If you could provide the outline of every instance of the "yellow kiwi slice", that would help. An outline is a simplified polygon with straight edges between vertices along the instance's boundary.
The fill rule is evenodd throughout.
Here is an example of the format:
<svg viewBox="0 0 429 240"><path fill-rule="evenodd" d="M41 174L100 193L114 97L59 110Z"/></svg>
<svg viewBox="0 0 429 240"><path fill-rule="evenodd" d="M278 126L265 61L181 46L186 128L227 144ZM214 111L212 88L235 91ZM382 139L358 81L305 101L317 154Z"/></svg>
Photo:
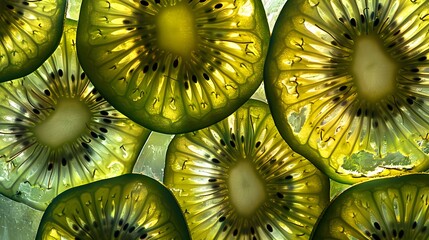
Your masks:
<svg viewBox="0 0 429 240"><path fill-rule="evenodd" d="M54 52L58 45L62 35L67 0L2 0L0 3L0 82L2 82L22 77L33 72L44 63L47 58Z"/></svg>
<svg viewBox="0 0 429 240"><path fill-rule="evenodd" d="M429 175L425 173L415 173L396 177L388 177L380 179L375 179L354 185L333 199L320 218L313 231L311 239L317 240L328 239L342 239L346 240L353 239L365 240L398 239L429 239L429 214L428 210L429 190Z"/></svg>
<svg viewBox="0 0 429 240"><path fill-rule="evenodd" d="M61 44L51 57L35 72L25 77L0 84L0 193L38 209L45 209L51 200L62 191L86 183L131 172L144 143L149 135L150 131L131 121L107 103L90 82L86 74L82 70L77 59L75 38L77 22L67 20Z"/></svg>
<svg viewBox="0 0 429 240"><path fill-rule="evenodd" d="M265 89L275 122L281 134L293 149L308 159L329 176L339 182L352 183L383 176L393 176L407 172L415 172L424 171L429 168L429 119L429 110L428 65L429 41L427 35L429 28L429 1L388 0L370 1L345 0L337 1L289 0L284 6L273 31L270 47L265 68Z"/></svg>
<svg viewBox="0 0 429 240"><path fill-rule="evenodd" d="M175 136L168 147L164 183L171 189L178 200L187 220L193 239L308 239L315 222L329 201L329 179L306 159L291 150L276 129L267 104L256 100L250 100L227 118L205 129Z"/></svg>
<svg viewBox="0 0 429 240"><path fill-rule="evenodd" d="M120 176L91 183L70 189L57 196L47 208L43 216L37 233L36 240L100 240L104 239L113 240L117 239L130 240L163 239L190 240L189 231L185 219L177 202L170 190L156 180L140 174L126 174Z"/></svg>
<svg viewBox="0 0 429 240"><path fill-rule="evenodd" d="M83 68L93 83L109 103L134 121L151 130L166 133L182 133L197 130L210 125L228 116L250 98L262 81L263 67L269 40L269 29L264 9L260 0L216 0L212 1L200 0L109 0L83 0L79 20L77 44L79 57Z"/></svg>

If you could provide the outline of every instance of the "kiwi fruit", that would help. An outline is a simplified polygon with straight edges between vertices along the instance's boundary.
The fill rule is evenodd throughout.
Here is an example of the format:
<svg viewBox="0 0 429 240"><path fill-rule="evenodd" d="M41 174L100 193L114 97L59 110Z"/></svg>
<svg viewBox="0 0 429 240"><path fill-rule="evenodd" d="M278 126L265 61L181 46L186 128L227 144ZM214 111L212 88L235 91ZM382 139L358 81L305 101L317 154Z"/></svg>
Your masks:
<svg viewBox="0 0 429 240"><path fill-rule="evenodd" d="M127 240L160 239L191 240L185 219L177 202L170 190L156 180L141 174L124 174L124 175L98 181L70 189L57 196L48 207L43 216L37 232L36 240L54 239L63 240L81 240L122 239Z"/></svg>
<svg viewBox="0 0 429 240"><path fill-rule="evenodd" d="M77 22L67 19L62 40L56 51L44 64L33 73L22 78L0 83L0 193L8 197L43 211L55 196L66 189L93 181L131 172L141 150L150 133L150 131L128 119L109 104L105 100L94 87L79 64L76 51L76 33Z"/></svg>
<svg viewBox="0 0 429 240"><path fill-rule="evenodd" d="M171 134L190 132L209 126L231 114L248 100L262 82L263 67L270 35L264 8L260 0L173 0L83 0L79 20L77 43L78 53L82 66L95 86L106 99L113 106L134 121L153 131Z"/></svg>
<svg viewBox="0 0 429 240"><path fill-rule="evenodd" d="M425 171L429 168L429 143L428 66L429 41L426 35L429 29L429 1L388 0L368 1L347 0L339 1L288 0L284 6L273 30L270 46L264 71L265 89L273 117L280 132L291 148L305 157L333 179L337 181L350 184L377 177L393 176L406 173Z"/></svg>
<svg viewBox="0 0 429 240"><path fill-rule="evenodd" d="M429 175L426 173L415 173L399 176L374 179L361 183L355 185L347 189L335 198L332 201L319 219L312 233L311 239L358 239L362 240L367 239L375 240L386 239L429 239L429 216L428 212L429 186Z"/></svg>
<svg viewBox="0 0 429 240"><path fill-rule="evenodd" d="M62 34L67 0L40 0L36 1L30 0L1 0L0 5L0 82L6 81L22 77L31 73L43 64L46 60L56 49L60 41Z"/></svg>
<svg viewBox="0 0 429 240"><path fill-rule="evenodd" d="M291 150L276 129L267 104L260 101L251 99L229 117L209 127L194 132L176 135L171 142L167 150L164 184L171 189L178 200L189 226L193 239L308 239L314 224L322 211L329 201L329 179L306 159Z"/></svg>

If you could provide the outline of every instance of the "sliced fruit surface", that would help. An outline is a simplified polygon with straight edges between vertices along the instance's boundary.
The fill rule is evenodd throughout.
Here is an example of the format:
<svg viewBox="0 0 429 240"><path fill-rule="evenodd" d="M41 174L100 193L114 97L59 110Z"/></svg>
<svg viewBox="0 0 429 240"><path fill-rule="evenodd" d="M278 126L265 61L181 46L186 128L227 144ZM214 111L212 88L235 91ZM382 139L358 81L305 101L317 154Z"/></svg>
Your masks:
<svg viewBox="0 0 429 240"><path fill-rule="evenodd" d="M425 171L429 166L429 131L429 110L428 65L429 41L426 35L429 29L429 2L401 0L359 1L352 0L336 1L289 0L285 5L274 28L265 69L265 89L274 119L281 134L293 149L311 161L333 179L340 182L351 183L382 176L392 176L409 172Z"/></svg>
<svg viewBox="0 0 429 240"><path fill-rule="evenodd" d="M149 177L138 174L126 174L114 178L102 180L70 189L64 192L55 198L46 210L43 216L37 233L36 240L81 240L122 239L127 240L160 239L190 240L189 231L184 217L178 203L171 192L159 182Z"/></svg>
<svg viewBox="0 0 429 240"><path fill-rule="evenodd" d="M62 35L67 0L24 0L20 1L14 0L2 0L0 3L0 82L6 81L22 77L33 72L44 63L47 58L54 52L58 45Z"/></svg>
<svg viewBox="0 0 429 240"><path fill-rule="evenodd" d="M380 239L429 239L429 213L428 209L429 189L429 175L425 173L415 173L401 176L390 177L375 179L354 185L333 199L332 203L328 206L318 221L312 234L312 239L358 239L362 240L367 239L375 240Z"/></svg>
<svg viewBox="0 0 429 240"><path fill-rule="evenodd" d="M230 115L250 98L262 81L263 67L269 40L269 29L264 9L260 0L195 1L147 0L140 1L134 0L83 0L79 20L77 47L82 66L96 87L113 106L133 120L145 127L154 131L166 133L185 133L206 127Z"/></svg>
<svg viewBox="0 0 429 240"><path fill-rule="evenodd" d="M329 201L329 179L306 159L291 150L276 129L267 104L256 100L250 100L229 117L205 129L175 136L168 147L164 183L172 190L179 202L187 220L193 239L308 239L314 223Z"/></svg>
<svg viewBox="0 0 429 240"><path fill-rule="evenodd" d="M0 89L0 193L38 209L45 209L50 201L59 193L69 188L96 180L131 172L144 143L149 135L150 131L131 121L106 102L101 95L97 92L80 66L77 58L75 40L77 22L67 21L62 41L59 47L51 57L35 72L23 78L2 83Z"/></svg>

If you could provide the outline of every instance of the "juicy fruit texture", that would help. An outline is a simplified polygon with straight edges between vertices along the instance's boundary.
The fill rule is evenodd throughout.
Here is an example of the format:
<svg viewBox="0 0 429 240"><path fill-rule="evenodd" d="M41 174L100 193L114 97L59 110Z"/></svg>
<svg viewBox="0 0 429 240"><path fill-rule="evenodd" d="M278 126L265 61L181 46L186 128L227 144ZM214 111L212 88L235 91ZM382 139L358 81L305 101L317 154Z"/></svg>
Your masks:
<svg viewBox="0 0 429 240"><path fill-rule="evenodd" d="M97 88L114 107L141 125L154 131L166 133L184 133L204 128L228 116L244 103L256 90L262 81L263 65L268 47L269 29L263 6L260 0L195 1L149 0L114 0L110 1L92 0L83 0L79 19L78 38L78 53L83 67Z"/></svg>
<svg viewBox="0 0 429 240"><path fill-rule="evenodd" d="M186 240L190 239L188 228L185 219L175 198L167 188L155 180L146 176L137 174L127 174L114 178L102 180L68 190L55 198L46 210L42 218L37 234L36 240L53 239L63 240L104 239L127 239L131 240L154 239L167 239Z"/></svg>
<svg viewBox="0 0 429 240"><path fill-rule="evenodd" d="M329 201L329 180L307 160L290 149L276 129L267 104L254 100L249 101L227 118L207 128L187 134L176 135L171 142L167 151L164 183L172 190L185 214L193 239L295 239L299 238L308 239L314 223Z"/></svg>
<svg viewBox="0 0 429 240"><path fill-rule="evenodd" d="M372 180L358 184L348 189L335 198L325 211L319 220L312 234L312 239L405 239L429 239L429 227L428 223L429 217L428 211L429 187L429 174L416 174L393 177Z"/></svg>
<svg viewBox="0 0 429 240"><path fill-rule="evenodd" d="M76 52L76 22L66 21L65 30L61 44L51 57L35 72L23 78L2 83L0 89L0 192L8 197L38 209L45 209L51 200L61 192L69 188L97 180L131 172L140 151L150 132L124 116L107 103L95 89L80 67Z"/></svg>
<svg viewBox="0 0 429 240"><path fill-rule="evenodd" d="M290 0L285 5L274 28L265 69L265 89L274 119L281 134L292 148L312 162L333 179L340 182L351 183L382 176L391 176L410 172L425 171L429 166L429 144L428 140L429 116L427 73L429 42L426 35L429 28L429 2L401 0L393 1L357 1L353 0L335 1Z"/></svg>
<svg viewBox="0 0 429 240"><path fill-rule="evenodd" d="M43 64L44 61L54 52L60 41L62 34L67 0L40 0L36 1L28 0L16 1L18 0L1 0L0 6L0 82L2 82L22 77L34 71Z"/></svg>

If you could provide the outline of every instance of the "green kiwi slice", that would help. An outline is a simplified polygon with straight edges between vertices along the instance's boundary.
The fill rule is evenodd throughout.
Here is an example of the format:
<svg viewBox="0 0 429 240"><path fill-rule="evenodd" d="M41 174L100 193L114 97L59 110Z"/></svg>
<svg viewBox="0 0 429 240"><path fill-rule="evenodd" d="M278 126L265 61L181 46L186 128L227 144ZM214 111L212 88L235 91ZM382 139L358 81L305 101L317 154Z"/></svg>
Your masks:
<svg viewBox="0 0 429 240"><path fill-rule="evenodd" d="M79 57L83 68L95 86L114 107L136 122L151 130L164 133L183 133L197 130L208 126L230 115L250 98L262 82L263 68L269 40L269 29L264 9L260 0L141 0L83 0L79 20L77 44Z"/></svg>
<svg viewBox="0 0 429 240"><path fill-rule="evenodd" d="M127 240L160 239L190 240L189 231L184 217L177 201L171 191L158 181L144 175L136 174L127 174L120 176L91 183L65 191L55 198L45 211L37 232L36 240L48 239L81 240L122 239Z"/></svg>
<svg viewBox="0 0 429 240"><path fill-rule="evenodd" d="M407 172L415 172L424 171L429 168L429 142L428 65L429 41L426 35L429 29L429 1L388 0L370 1L345 0L338 1L289 0L284 6L273 31L270 47L265 68L265 89L274 119L281 134L293 149L311 161L333 179L340 182L352 183L383 176L393 176Z"/></svg>
<svg viewBox="0 0 429 240"><path fill-rule="evenodd" d="M187 220L193 239L295 239L299 238L308 239L314 224L322 211L329 201L329 179L306 159L291 150L276 129L267 104L257 100L252 99L227 118L205 129L175 136L168 147L164 180L165 185L171 189L178 200Z"/></svg>
<svg viewBox="0 0 429 240"><path fill-rule="evenodd" d="M22 77L33 72L44 63L47 58L54 52L58 45L62 35L67 0L2 0L0 3L0 82L6 81Z"/></svg>
<svg viewBox="0 0 429 240"><path fill-rule="evenodd" d="M311 239L369 239L373 240L390 239L429 239L429 213L428 209L429 191L429 175L424 173L416 173L399 176L375 179L354 185L333 199L320 218L313 231Z"/></svg>
<svg viewBox="0 0 429 240"><path fill-rule="evenodd" d="M86 74L82 71L77 58L75 40L77 22L67 20L61 44L51 57L38 69L33 73L20 79L4 82L0 86L0 193L37 209L45 209L51 200L59 193L69 188L96 180L131 172L141 149L149 135L150 131L131 121L107 103L90 82Z"/></svg>

